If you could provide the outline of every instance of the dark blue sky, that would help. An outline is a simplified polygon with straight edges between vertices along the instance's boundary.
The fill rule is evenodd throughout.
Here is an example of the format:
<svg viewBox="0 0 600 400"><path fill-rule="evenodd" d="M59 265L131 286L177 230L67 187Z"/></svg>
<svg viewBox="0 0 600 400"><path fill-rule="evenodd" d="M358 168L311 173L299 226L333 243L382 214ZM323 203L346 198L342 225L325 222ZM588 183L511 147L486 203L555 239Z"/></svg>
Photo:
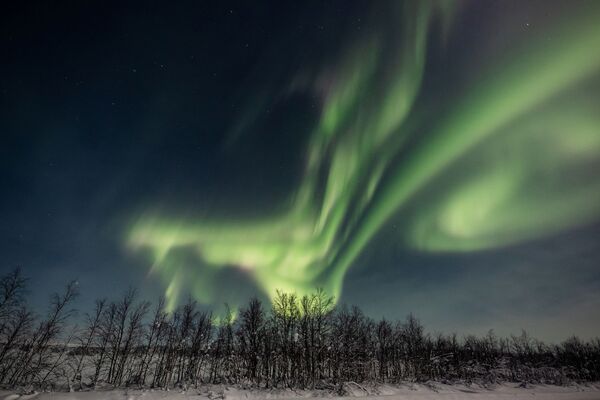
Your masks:
<svg viewBox="0 0 600 400"><path fill-rule="evenodd" d="M30 298L35 308L42 311L47 297L71 279L80 281L82 310L98 296L117 296L132 284L151 299L163 293L168 283L148 273L153 260L126 245L130 225L151 210L198 220L257 218L282 208L302 180L312 133L317 131L328 100L344 73L344 60L364 43L384 37L378 56L383 65L397 44L385 36L405 33L403 26L414 22L405 10L397 22L387 15L392 3L333 1L297 2L222 2L163 3L81 2L15 2L4 7L0 23L0 227L1 273L20 266L30 279ZM359 305L371 316L397 318L414 311L431 331L484 332L492 328L503 335L524 328L543 339L558 340L574 333L588 338L599 333L600 279L600 218L595 209L556 230L528 225L518 231L519 240L469 251L429 251L405 241L407 225L427 203L453 189L455 180L448 180L429 193L426 189L387 220L358 255L346 275L340 301ZM555 26L577 24L577 14L590 9L600 16L593 2L488 1L459 3L447 26L435 19L427 30L423 74L407 123L414 135L389 163L389 170L410 164L410 156L431 138L427 132L481 81L515 49L529 40L530 28L554 45ZM241 301L255 294L267 297L251 273L241 268L227 268L211 276L213 291L208 306ZM344 130L363 123L365 113L378 109L376 96L394 79L395 67L385 66L366 84L380 85L361 100L367 102ZM599 68L585 80L587 105L599 106ZM597 173L574 166L583 186L597 182ZM208 270L203 260L185 255L185 269ZM596 152L586 167L599 165L600 155ZM559 93L556 101L567 106L571 100ZM392 181L393 172L385 172L383 182ZM571 86L579 96L579 80ZM368 222L367 210L358 220ZM358 221L350 235L361 229ZM560 132L568 141L571 132ZM549 177L563 176L562 169Z"/></svg>

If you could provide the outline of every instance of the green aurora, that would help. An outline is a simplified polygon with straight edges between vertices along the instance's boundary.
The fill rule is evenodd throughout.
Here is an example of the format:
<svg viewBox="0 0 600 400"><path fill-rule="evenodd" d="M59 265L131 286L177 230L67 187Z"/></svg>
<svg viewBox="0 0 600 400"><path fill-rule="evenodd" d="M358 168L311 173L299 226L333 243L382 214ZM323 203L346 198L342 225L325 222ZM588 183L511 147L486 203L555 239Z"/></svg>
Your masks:
<svg viewBox="0 0 600 400"><path fill-rule="evenodd" d="M219 218L195 220L146 210L132 224L126 238L128 247L149 251L153 272L166 283L167 309L172 310L186 290L203 303L213 302L210 284L220 270L233 267L246 271L270 298L279 290L304 294L319 286L339 299L345 274L374 237L392 217L402 216L398 241L418 251L437 252L477 251L516 244L580 226L600 216L600 184L592 172L600 163L600 98L597 90L600 73L600 30L598 7L567 17L511 49L510 56L488 65L471 78L468 88L430 122L425 102L419 102L427 64L428 50L434 40L441 47L452 38L452 27L460 11L454 2L405 2L394 12L402 34L391 35L383 28L357 40L335 65L334 78L323 97L319 121L309 137L304 173L283 213L242 220ZM180 255L191 249L203 274L190 281L183 268L195 260ZM431 190L434 196L422 195Z"/></svg>

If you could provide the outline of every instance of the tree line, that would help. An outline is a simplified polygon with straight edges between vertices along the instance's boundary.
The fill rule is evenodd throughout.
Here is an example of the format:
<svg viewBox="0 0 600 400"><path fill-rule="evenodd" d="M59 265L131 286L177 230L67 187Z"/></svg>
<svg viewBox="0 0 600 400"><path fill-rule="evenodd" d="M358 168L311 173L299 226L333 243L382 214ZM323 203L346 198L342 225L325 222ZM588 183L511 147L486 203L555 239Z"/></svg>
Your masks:
<svg viewBox="0 0 600 400"><path fill-rule="evenodd" d="M272 304L264 305L254 297L240 310L236 318L228 307L225 316L217 319L208 311L202 309L191 299L170 314L165 311L163 298L154 306L140 298L132 288L116 300L98 299L80 327L74 324L73 300L79 295L77 282L68 283L63 292L52 295L46 316L38 317L28 308L25 299L27 281L18 269L0 278L0 384L6 387L25 386L79 390L100 385L161 388L194 387L207 383L248 385L267 388L317 388L339 390L344 383L383 382L391 383L428 381L493 383L502 381L561 384L600 380L600 340L583 341L574 336L559 344L546 344L523 333L505 338L498 337L491 331L484 336L429 335L416 317L409 315L404 321L372 320L357 307L336 306L333 298L320 289L301 297L291 293L278 292Z"/></svg>

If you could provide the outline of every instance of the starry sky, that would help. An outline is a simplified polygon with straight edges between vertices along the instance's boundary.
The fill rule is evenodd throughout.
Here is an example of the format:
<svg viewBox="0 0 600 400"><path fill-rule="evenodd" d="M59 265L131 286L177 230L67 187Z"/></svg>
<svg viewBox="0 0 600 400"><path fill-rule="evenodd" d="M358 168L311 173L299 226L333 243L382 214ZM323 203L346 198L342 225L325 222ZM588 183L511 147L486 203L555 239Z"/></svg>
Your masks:
<svg viewBox="0 0 600 400"><path fill-rule="evenodd" d="M33 307L43 311L48 294L75 278L81 287L80 308L85 309L97 297L115 297L132 285L146 298L166 297L169 311L191 296L206 307L218 309L226 302L235 308L255 294L267 302L280 290L305 294L321 286L340 303L357 304L371 317L401 318L413 311L432 332L482 333L493 328L498 334L519 333L522 328L542 339L558 341L574 333L588 339L600 333L600 190L600 2L591 1L438 1L176 2L16 2L5 7L0 18L0 226L1 272L20 266L30 279L30 296Z"/></svg>

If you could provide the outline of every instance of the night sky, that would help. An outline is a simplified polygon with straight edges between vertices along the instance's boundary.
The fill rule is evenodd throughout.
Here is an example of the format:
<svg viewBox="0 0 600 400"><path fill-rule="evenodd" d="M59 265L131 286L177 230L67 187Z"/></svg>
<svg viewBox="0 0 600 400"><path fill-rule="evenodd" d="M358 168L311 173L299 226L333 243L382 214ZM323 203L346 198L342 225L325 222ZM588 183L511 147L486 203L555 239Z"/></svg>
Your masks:
<svg viewBox="0 0 600 400"><path fill-rule="evenodd" d="M148 300L164 295L170 310L190 296L210 308L220 309L226 301L235 308L255 294L267 302L278 289L304 294L321 286L341 303L358 305L371 317L401 318L413 311L432 332L482 333L493 328L498 334L519 333L522 327L535 336L555 342L575 333L585 338L600 335L600 59L600 2L594 1L337 1L209 2L14 2L3 6L0 21L0 272L5 273L19 266L30 279L30 300L42 312L49 294L75 278L83 292L77 303L84 311L96 297L116 297L132 285Z"/></svg>

